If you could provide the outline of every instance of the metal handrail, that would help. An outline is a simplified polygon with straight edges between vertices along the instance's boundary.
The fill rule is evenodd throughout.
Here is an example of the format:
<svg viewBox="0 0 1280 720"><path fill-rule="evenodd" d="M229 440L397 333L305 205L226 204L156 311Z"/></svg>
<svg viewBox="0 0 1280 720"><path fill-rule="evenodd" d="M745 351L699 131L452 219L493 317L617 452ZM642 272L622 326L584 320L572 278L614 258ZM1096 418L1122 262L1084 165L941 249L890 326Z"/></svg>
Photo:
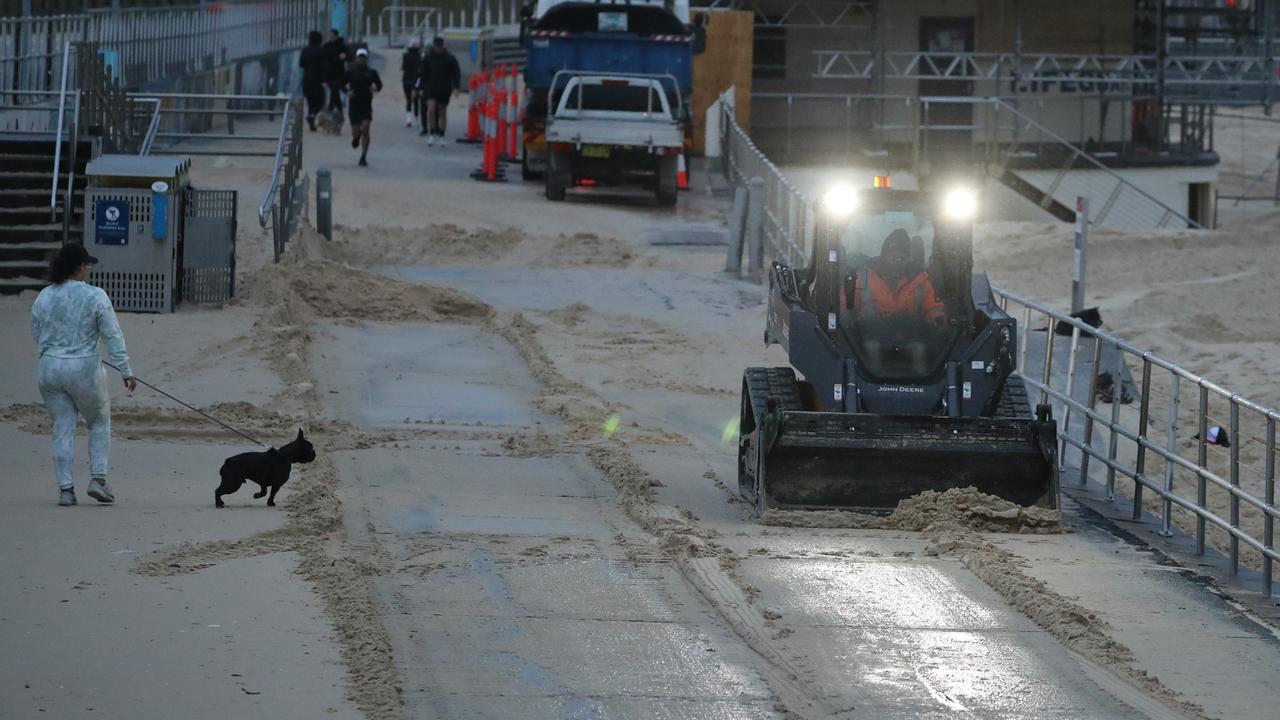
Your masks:
<svg viewBox="0 0 1280 720"><path fill-rule="evenodd" d="M1092 336L1095 344L1089 389L1096 387L1097 375L1102 369L1096 361L1104 345L1142 362L1142 385L1138 391L1146 407L1152 392L1151 369L1159 369L1169 373L1173 409L1181 402L1177 397L1182 380L1199 389L1200 403L1198 422L1201 433L1209 422L1209 396L1215 396L1229 403L1233 448L1240 447L1240 410L1252 411L1266 427L1262 498L1238 485L1239 456L1232 453L1232 478L1226 478L1207 467L1203 453L1197 462L1184 457L1175 450L1179 419L1173 410L1167 424L1168 444L1155 443L1147 436L1145 408L1137 430L1124 426L1119 419L1119 397L1114 398L1111 414L1095 411L1093 394L1086 404L1073 397L1072 384L1077 378L1069 377L1066 391L1052 387L1048 369L1053 353L1051 340L1046 343L1044 369L1038 378L1024 367L1022 374L1027 386L1066 408L1066 420L1059 428L1059 440L1082 453L1079 482L1083 486L1089 479L1089 460L1098 461L1107 471L1106 498L1113 499L1116 473L1135 482L1132 515L1137 520L1143 512L1142 488L1153 490L1161 500L1161 534L1172 534L1172 507L1180 508L1196 516L1196 553L1205 554L1205 527L1212 524L1230 537L1229 563L1233 573L1238 570L1240 542L1262 555L1264 597L1272 594L1273 565L1280 557L1275 545L1274 526L1280 515L1275 499L1275 429L1280 423L1280 410L1259 404L1219 384L1060 311L996 286L993 290L1007 312L1010 302L1022 307L1023 327L1030 326L1033 312L1046 318L1051 326L1045 332L1054 333L1053 323L1071 326L1071 355L1075 356L1082 336ZM1260 511L1264 520L1261 539L1240 527L1239 509L1242 502ZM1205 491L1209 485L1231 496L1232 518L1225 518L1207 507ZM1177 494L1173 475L1177 469L1195 476L1197 496L1193 501ZM1135 468L1117 460L1116 436L1132 443L1138 456ZM1093 427L1104 427L1113 437L1106 451L1093 446ZM1144 455L1159 457L1165 465L1162 479L1145 471ZM1071 435L1073 414L1083 423L1083 438ZM1025 340L1021 352L1025 361Z"/></svg>
<svg viewBox="0 0 1280 720"><path fill-rule="evenodd" d="M280 176L288 151L288 144L290 124L290 114L293 110L292 104L286 102L283 114L272 174L268 188L258 209L258 217L261 227L266 227L272 205L276 198Z"/></svg>
<svg viewBox="0 0 1280 720"><path fill-rule="evenodd" d="M61 166L62 138L65 126L65 105L68 81L68 62L72 44L68 42L64 44L58 107L58 113L56 127L55 153L51 183L50 202L50 221L56 216L58 175Z"/></svg>
<svg viewBox="0 0 1280 720"><path fill-rule="evenodd" d="M138 155L149 155L156 137L160 122L162 105L161 100L157 97L146 97L140 98L134 97L130 97L131 101L140 103L145 102L150 102L154 103L150 120L147 129L142 140L139 145Z"/></svg>
<svg viewBox="0 0 1280 720"><path fill-rule="evenodd" d="M1051 138L1058 143L1070 149L1077 157L1082 158L1097 169L1104 172L1124 186L1133 190L1143 197L1160 206L1175 217L1185 222L1190 226L1201 230L1205 229L1201 224L1172 208L1127 180L1091 155L1048 128L1039 123L1001 98L989 98L995 107L1009 112L1016 117L1026 122L1029 127L1034 127L1038 132Z"/></svg>
<svg viewBox="0 0 1280 720"><path fill-rule="evenodd" d="M72 214L72 202L74 195L74 169L77 164L79 144L81 105L82 92L77 89L75 93L75 103L72 126L69 164L69 170L67 174L64 196L63 221L63 244L69 242L70 225Z"/></svg>
<svg viewBox="0 0 1280 720"><path fill-rule="evenodd" d="M417 36L422 39L424 30L434 24L437 33L444 27L444 11L440 8L428 6L390 5L382 8L378 20L379 29L386 25L386 37L387 47L395 47L402 34L405 39Z"/></svg>

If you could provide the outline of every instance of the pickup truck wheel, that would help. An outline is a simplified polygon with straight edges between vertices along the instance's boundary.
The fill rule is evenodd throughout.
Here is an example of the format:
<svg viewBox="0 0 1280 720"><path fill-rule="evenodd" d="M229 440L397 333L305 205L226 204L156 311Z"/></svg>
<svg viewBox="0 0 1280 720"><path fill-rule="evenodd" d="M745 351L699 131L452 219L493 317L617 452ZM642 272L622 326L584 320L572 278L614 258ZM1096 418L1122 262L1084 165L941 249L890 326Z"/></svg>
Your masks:
<svg viewBox="0 0 1280 720"><path fill-rule="evenodd" d="M561 201L565 199L566 189L569 183L570 175L567 158L563 158L558 154L552 153L548 159L548 168L545 174L546 197L552 201Z"/></svg>
<svg viewBox="0 0 1280 720"><path fill-rule="evenodd" d="M658 159L655 193L656 198L659 205L668 207L677 205L677 181L678 161L676 156L664 156Z"/></svg>

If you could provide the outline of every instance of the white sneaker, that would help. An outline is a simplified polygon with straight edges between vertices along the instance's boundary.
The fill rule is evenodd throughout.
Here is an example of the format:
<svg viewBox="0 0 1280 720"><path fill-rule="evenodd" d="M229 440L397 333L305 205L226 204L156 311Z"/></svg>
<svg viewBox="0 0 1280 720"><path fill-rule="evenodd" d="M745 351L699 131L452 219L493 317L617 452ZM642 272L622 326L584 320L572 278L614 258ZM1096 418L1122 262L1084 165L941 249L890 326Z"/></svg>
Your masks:
<svg viewBox="0 0 1280 720"><path fill-rule="evenodd" d="M435 143L435 135L433 134L429 134L428 136L428 140L427 142L428 146L433 146Z"/></svg>
<svg viewBox="0 0 1280 720"><path fill-rule="evenodd" d="M405 127L411 127L413 123L413 116L411 112L406 112Z"/></svg>

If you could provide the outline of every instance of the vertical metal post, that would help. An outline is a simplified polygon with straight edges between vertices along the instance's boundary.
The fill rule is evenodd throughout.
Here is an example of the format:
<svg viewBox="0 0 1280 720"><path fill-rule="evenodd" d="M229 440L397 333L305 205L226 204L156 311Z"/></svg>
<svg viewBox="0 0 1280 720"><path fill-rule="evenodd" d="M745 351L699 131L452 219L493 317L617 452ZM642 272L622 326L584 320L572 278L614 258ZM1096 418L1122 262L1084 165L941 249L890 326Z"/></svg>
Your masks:
<svg viewBox="0 0 1280 720"><path fill-rule="evenodd" d="M1113 501L1115 496L1115 485L1116 471L1114 465L1117 458L1119 434L1119 410L1123 389L1121 370L1123 366L1123 352L1120 347L1119 343L1115 343L1116 361L1112 374L1112 393L1109 440L1107 477L1106 484L1106 498L1108 502Z"/></svg>
<svg viewBox="0 0 1280 720"><path fill-rule="evenodd" d="M1076 213L1073 258L1072 289L1071 310L1073 314L1078 313L1084 309L1084 296L1085 292L1087 263L1086 257L1089 216L1089 197L1077 196L1076 201Z"/></svg>
<svg viewBox="0 0 1280 720"><path fill-rule="evenodd" d="M1025 368L1026 364L1028 341L1030 333L1029 329L1031 321L1031 309L1028 305L1024 307L1020 336L1020 350L1017 359L1017 367L1021 368Z"/></svg>
<svg viewBox="0 0 1280 720"><path fill-rule="evenodd" d="M1268 415L1266 423L1266 435L1265 442L1266 452L1264 464L1264 498L1267 509L1275 508L1275 495L1276 473L1275 463L1276 449L1276 420ZM1263 591L1264 597L1271 597L1273 581L1273 560L1264 554L1263 561L1264 586ZM1274 518L1268 513L1264 512L1264 527L1263 538L1264 546L1268 549L1274 549Z"/></svg>
<svg viewBox="0 0 1280 720"><path fill-rule="evenodd" d="M1063 423L1059 431L1062 436L1060 444L1059 458L1065 463L1067 451L1070 446L1066 439L1069 435L1072 416L1072 404L1075 384L1074 377L1077 364L1077 357L1079 346L1080 331L1078 326L1072 326L1071 342L1069 351L1067 375L1065 391L1065 400L1063 406Z"/></svg>
<svg viewBox="0 0 1280 720"><path fill-rule="evenodd" d="M1199 384L1199 395L1197 436L1200 440L1197 455L1197 464L1200 471L1197 475L1197 506L1203 509L1207 507L1207 482L1203 472L1207 469L1207 448L1208 406L1209 392L1202 379ZM1206 520L1203 516L1197 515L1196 524L1196 554L1203 555L1205 551Z"/></svg>
<svg viewBox="0 0 1280 720"><path fill-rule="evenodd" d="M1236 399L1232 396L1230 414L1230 482L1233 489L1238 489L1240 485L1239 460L1239 450L1241 442L1239 430L1239 405ZM1230 545L1230 571L1233 576L1238 573L1239 565L1239 539L1236 535L1232 534L1229 541ZM1238 529L1240 522L1240 499L1233 491L1230 503L1230 521L1232 529Z"/></svg>
<svg viewBox="0 0 1280 720"><path fill-rule="evenodd" d="M746 225L747 203L748 189L742 185L735 188L731 214L729 218L729 230L730 234L728 252L725 269L726 273L740 274L741 268L742 254Z"/></svg>
<svg viewBox="0 0 1280 720"><path fill-rule="evenodd" d="M1088 482L1094 424L1093 412L1096 408L1097 383L1101 358L1101 339L1095 335L1092 337L1093 349L1088 399L1085 404L1087 408L1083 433L1083 446L1080 473L1080 485L1085 486ZM1113 404L1118 404L1118 394L1113 390ZM1112 387L1115 388L1115 380Z"/></svg>
<svg viewBox="0 0 1280 720"><path fill-rule="evenodd" d="M331 171L325 167L316 172L316 221L317 231L327 240L332 240L332 202Z"/></svg>
<svg viewBox="0 0 1280 720"><path fill-rule="evenodd" d="M756 176L749 181L747 195L746 240L748 246L749 264L748 272L751 277L758 280L763 267L763 227L764 217L765 183L763 178Z"/></svg>
<svg viewBox="0 0 1280 720"><path fill-rule="evenodd" d="M1144 486L1141 481L1145 479L1146 443L1148 432L1150 393L1151 369L1151 361L1148 354L1143 357L1142 386L1139 417L1138 442L1135 471L1135 481L1133 499L1132 519L1137 520L1141 519L1142 513L1142 502Z"/></svg>
<svg viewBox="0 0 1280 720"><path fill-rule="evenodd" d="M1046 329L1046 337L1045 354L1043 366L1042 379L1041 404L1045 404L1050 402L1050 397L1047 389L1051 386L1051 377L1055 335L1054 320L1051 316L1046 315L1047 328Z"/></svg>
<svg viewBox="0 0 1280 720"><path fill-rule="evenodd" d="M1171 455L1177 455L1177 434L1179 418L1180 398L1180 375L1172 373L1167 425L1166 451ZM1171 521L1172 503L1170 499L1174 489L1174 472L1175 464L1170 458L1166 457L1164 475L1164 492L1162 498L1161 528L1160 534L1165 537L1172 537Z"/></svg>

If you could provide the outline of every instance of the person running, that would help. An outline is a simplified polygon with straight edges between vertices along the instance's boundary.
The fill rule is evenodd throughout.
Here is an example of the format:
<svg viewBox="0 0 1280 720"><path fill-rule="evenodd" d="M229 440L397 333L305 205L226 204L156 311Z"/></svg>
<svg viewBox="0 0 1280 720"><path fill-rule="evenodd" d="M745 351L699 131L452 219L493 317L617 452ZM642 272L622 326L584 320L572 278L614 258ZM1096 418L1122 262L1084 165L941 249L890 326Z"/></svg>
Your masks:
<svg viewBox="0 0 1280 720"><path fill-rule="evenodd" d="M101 340L107 349L110 362L121 374L128 392L134 392L137 384L130 367L124 339L110 300L103 290L85 283L89 270L97 261L81 244L68 244L63 246L50 263L50 285L40 292L32 307L31 333L39 347L38 388L53 419L53 464L59 490L58 506L77 505L73 474L77 415L84 417L88 430L91 480L86 493L101 503L113 503L115 498L107 480L110 433L110 410L105 368L100 361L98 345Z"/></svg>
<svg viewBox="0 0 1280 720"><path fill-rule="evenodd" d="M413 38L401 59L402 88L404 95L406 112L405 127L411 127L420 114L420 104L419 93L416 86L420 70L421 56L418 38Z"/></svg>
<svg viewBox="0 0 1280 720"><path fill-rule="evenodd" d="M347 46L337 29L330 29L330 40L324 44L324 55L326 59L326 82L329 88L329 96L328 111L340 121L343 108L341 96L341 91L346 72L346 62L348 58L349 51Z"/></svg>
<svg viewBox="0 0 1280 720"><path fill-rule="evenodd" d="M307 106L307 122L311 131L316 131L315 117L322 112L325 102L325 92L324 85L327 75L327 59L322 44L322 34L317 31L310 31L308 38L308 45L301 53L299 65L303 72L303 93Z"/></svg>
<svg viewBox="0 0 1280 720"><path fill-rule="evenodd" d="M356 64L346 75L345 84L349 93L349 116L352 132L352 148L361 147L360 166L367 166L367 154L370 141L370 131L372 116L372 99L374 94L382 90L383 86L379 73L368 65L368 51L363 48L356 51Z"/></svg>
<svg viewBox="0 0 1280 720"><path fill-rule="evenodd" d="M460 91L461 83L460 69L456 58L445 48L443 38L437 36L433 41L432 47L422 60L419 82L419 87L426 102L426 112L424 117L422 134L428 136L428 145L433 145L437 137L443 142L446 125L447 107L450 99Z"/></svg>

